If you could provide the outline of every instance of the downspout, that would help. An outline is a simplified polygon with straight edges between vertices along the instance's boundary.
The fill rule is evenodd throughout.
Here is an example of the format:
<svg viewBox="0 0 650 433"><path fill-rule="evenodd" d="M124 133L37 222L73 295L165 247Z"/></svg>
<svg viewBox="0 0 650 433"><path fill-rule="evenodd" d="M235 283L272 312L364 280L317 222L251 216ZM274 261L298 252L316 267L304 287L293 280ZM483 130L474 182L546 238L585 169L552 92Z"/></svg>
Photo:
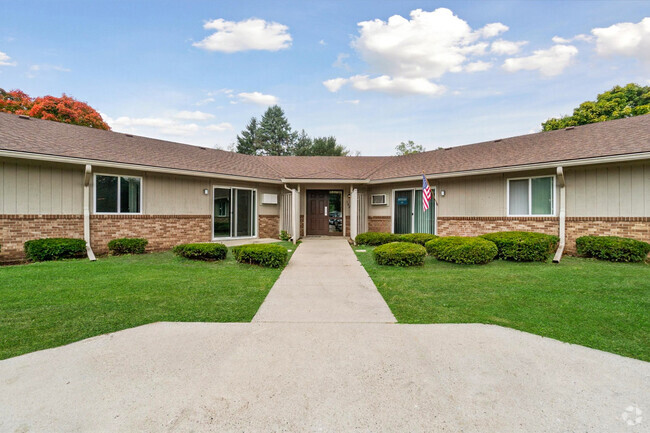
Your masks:
<svg viewBox="0 0 650 433"><path fill-rule="evenodd" d="M297 194L297 190L289 188L286 184L283 184L284 188L291 193L291 220L292 240L295 245L298 239L299 233L295 230L299 230L299 211L298 214L298 221L296 224L296 210ZM298 235L295 234L298 233Z"/></svg>
<svg viewBox="0 0 650 433"><path fill-rule="evenodd" d="M559 166L561 167L557 167L557 180L560 187L559 204L559 243L558 248L555 255L553 259L553 263L559 263L562 257L565 246L565 221L566 217L565 206L565 179L563 171L563 167Z"/></svg>
<svg viewBox="0 0 650 433"><path fill-rule="evenodd" d="M86 245L87 255L90 261L95 261L96 259L91 247L90 226L90 189L89 187L92 174L92 166L88 164L85 167L84 185L83 206L83 214L84 234L84 238Z"/></svg>

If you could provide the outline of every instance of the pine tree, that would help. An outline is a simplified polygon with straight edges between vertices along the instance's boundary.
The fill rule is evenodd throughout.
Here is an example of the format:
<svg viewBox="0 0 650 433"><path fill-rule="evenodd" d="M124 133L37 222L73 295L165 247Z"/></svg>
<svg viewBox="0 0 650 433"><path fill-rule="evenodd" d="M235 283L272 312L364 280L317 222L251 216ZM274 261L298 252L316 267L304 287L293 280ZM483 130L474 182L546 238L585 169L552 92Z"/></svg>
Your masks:
<svg viewBox="0 0 650 433"><path fill-rule="evenodd" d="M246 128L241 132L241 136L237 134L237 141L236 152L239 153L254 155L258 152L259 146L259 140L258 133L259 129L257 119L253 116Z"/></svg>
<svg viewBox="0 0 650 433"><path fill-rule="evenodd" d="M258 132L260 153L264 155L269 155L274 156L290 154L295 142L298 138L298 134L292 131L291 127L283 111L277 104L268 108L262 117Z"/></svg>

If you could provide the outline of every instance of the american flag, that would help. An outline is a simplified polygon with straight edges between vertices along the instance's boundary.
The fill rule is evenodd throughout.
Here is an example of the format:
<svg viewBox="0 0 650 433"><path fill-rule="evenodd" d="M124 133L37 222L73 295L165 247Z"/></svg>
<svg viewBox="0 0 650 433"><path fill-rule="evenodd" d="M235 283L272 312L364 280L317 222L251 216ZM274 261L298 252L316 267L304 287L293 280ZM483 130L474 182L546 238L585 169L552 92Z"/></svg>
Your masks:
<svg viewBox="0 0 650 433"><path fill-rule="evenodd" d="M427 180L424 174L423 175L422 200L423 200L423 212L426 212L429 208L429 204L431 200L432 196L432 194L431 189Z"/></svg>

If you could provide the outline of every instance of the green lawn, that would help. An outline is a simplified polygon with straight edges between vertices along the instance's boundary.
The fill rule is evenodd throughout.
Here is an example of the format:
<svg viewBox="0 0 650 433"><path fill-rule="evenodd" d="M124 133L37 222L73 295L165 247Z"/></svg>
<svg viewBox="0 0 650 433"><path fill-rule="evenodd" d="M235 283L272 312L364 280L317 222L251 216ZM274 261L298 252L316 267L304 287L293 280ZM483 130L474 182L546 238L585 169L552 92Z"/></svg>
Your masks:
<svg viewBox="0 0 650 433"><path fill-rule="evenodd" d="M356 253L400 323L480 323L495 324L639 359L650 361L650 265L614 263L565 256L560 264L544 263L521 263L498 261L485 265L457 265L438 261L428 256L423 267L398 268L375 265L371 247L361 247L368 252Z"/></svg>
<svg viewBox="0 0 650 433"><path fill-rule="evenodd" d="M282 270L236 263L230 252L224 262L196 262L176 257L170 253L156 253L136 256L106 257L94 262L83 259L0 267L0 360L37 350L59 346L86 338L158 321L207 322L246 322L251 320ZM279 243L286 247L293 249L291 243Z"/></svg>

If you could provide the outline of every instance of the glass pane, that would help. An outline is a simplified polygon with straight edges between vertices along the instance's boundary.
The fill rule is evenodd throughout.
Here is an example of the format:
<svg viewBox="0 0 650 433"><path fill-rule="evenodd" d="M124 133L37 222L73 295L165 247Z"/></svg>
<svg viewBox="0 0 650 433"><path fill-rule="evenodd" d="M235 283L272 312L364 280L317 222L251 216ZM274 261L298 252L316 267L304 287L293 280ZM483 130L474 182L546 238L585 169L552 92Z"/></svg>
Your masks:
<svg viewBox="0 0 650 433"><path fill-rule="evenodd" d="M435 203L433 199L430 201L428 210L424 211L422 204L422 190L416 190L414 204L415 208L414 213L414 233L424 233L435 234Z"/></svg>
<svg viewBox="0 0 650 433"><path fill-rule="evenodd" d="M329 233L341 233L343 228L342 207L342 191L329 191Z"/></svg>
<svg viewBox="0 0 650 433"><path fill-rule="evenodd" d="M120 213L140 213L140 193L141 179L130 177L120 177Z"/></svg>
<svg viewBox="0 0 650 433"><path fill-rule="evenodd" d="M214 190L214 238L223 237L231 237L231 220L230 209L231 193L230 189L216 188Z"/></svg>
<svg viewBox="0 0 650 433"><path fill-rule="evenodd" d="M509 211L510 215L529 215L528 203L528 185L529 179L522 179L520 180L509 180Z"/></svg>
<svg viewBox="0 0 650 433"><path fill-rule="evenodd" d="M411 233L412 219L412 191L409 190L405 191L395 191L394 218L394 233L400 234Z"/></svg>
<svg viewBox="0 0 650 433"><path fill-rule="evenodd" d="M235 189L236 199L236 236L252 236L253 234L252 224L253 220L252 213L252 190Z"/></svg>
<svg viewBox="0 0 650 433"><path fill-rule="evenodd" d="M115 213L117 212L117 201L118 177L114 176L106 176L96 175L96 198L95 196L96 203L96 212Z"/></svg>
<svg viewBox="0 0 650 433"><path fill-rule="evenodd" d="M532 215L551 215L553 212L553 181L552 177L546 177L542 178L535 178L531 179L532 201L531 206Z"/></svg>

